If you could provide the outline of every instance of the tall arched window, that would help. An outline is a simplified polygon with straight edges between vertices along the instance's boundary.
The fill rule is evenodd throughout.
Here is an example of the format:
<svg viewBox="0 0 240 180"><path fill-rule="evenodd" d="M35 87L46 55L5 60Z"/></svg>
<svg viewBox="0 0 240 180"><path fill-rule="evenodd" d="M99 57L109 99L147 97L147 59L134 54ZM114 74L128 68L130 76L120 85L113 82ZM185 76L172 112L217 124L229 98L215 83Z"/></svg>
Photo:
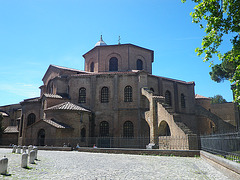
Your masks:
<svg viewBox="0 0 240 180"><path fill-rule="evenodd" d="M94 62L92 62L90 66L90 72L94 72Z"/></svg>
<svg viewBox="0 0 240 180"><path fill-rule="evenodd" d="M130 86L126 86L124 89L124 101L127 102L132 102L132 87Z"/></svg>
<svg viewBox="0 0 240 180"><path fill-rule="evenodd" d="M136 61L137 70L143 70L143 61L139 59Z"/></svg>
<svg viewBox="0 0 240 180"><path fill-rule="evenodd" d="M102 137L108 137L109 135L109 123L107 121L103 121L100 123L100 127L99 136Z"/></svg>
<svg viewBox="0 0 240 180"><path fill-rule="evenodd" d="M108 87L103 87L101 90L101 103L108 103L109 101L109 91Z"/></svg>
<svg viewBox="0 0 240 180"><path fill-rule="evenodd" d="M130 121L126 121L123 125L123 137L134 137L134 127L132 122Z"/></svg>
<svg viewBox="0 0 240 180"><path fill-rule="evenodd" d="M31 125L31 124L35 123L36 119L36 115L33 113L32 113L28 115L27 120L27 126Z"/></svg>
<svg viewBox="0 0 240 180"><path fill-rule="evenodd" d="M165 102L167 105L172 106L171 94L170 91L167 90L165 93Z"/></svg>
<svg viewBox="0 0 240 180"><path fill-rule="evenodd" d="M183 93L181 95L181 107L184 108L186 107L185 101L185 97Z"/></svg>
<svg viewBox="0 0 240 180"><path fill-rule="evenodd" d="M118 71L118 59L116 57L112 57L109 61L109 71Z"/></svg>
<svg viewBox="0 0 240 180"><path fill-rule="evenodd" d="M81 142L85 142L86 138L86 130L87 129L83 128L81 130Z"/></svg>
<svg viewBox="0 0 240 180"><path fill-rule="evenodd" d="M86 103L86 89L83 87L79 89L79 98L78 102L81 103Z"/></svg>

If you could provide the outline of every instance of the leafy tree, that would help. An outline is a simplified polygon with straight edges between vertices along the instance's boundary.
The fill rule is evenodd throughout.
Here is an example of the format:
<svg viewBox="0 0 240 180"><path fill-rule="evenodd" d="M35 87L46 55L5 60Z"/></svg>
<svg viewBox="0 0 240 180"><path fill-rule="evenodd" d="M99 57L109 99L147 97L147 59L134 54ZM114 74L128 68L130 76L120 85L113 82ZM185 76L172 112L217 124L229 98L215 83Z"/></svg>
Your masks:
<svg viewBox="0 0 240 180"><path fill-rule="evenodd" d="M201 29L205 28L206 35L203 37L201 47L195 50L198 56L206 55L203 57L204 61L208 61L213 58L214 54L218 57L221 62L222 63L213 65L213 61L210 61L210 65L212 66L212 72L210 72L211 77L214 81L219 82L226 80L230 80L230 82L235 84L233 89L235 97L236 102L240 103L240 39L240 0L191 0L197 3L194 9L196 11L189 13L192 17L194 23L199 23ZM231 35L230 42L232 47L229 51L221 52L219 49L223 42L230 37L225 38L226 35ZM186 2L186 0L182 0L182 2Z"/></svg>
<svg viewBox="0 0 240 180"><path fill-rule="evenodd" d="M210 97L211 99L210 103L213 104L224 103L228 102L220 95L215 95L214 97Z"/></svg>

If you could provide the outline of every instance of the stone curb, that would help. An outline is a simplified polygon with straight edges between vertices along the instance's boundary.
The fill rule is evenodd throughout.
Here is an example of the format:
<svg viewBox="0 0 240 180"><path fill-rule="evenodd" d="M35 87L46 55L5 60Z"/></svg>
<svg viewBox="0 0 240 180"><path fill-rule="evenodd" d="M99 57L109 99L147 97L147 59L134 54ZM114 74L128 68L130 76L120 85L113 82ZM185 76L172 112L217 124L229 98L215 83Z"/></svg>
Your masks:
<svg viewBox="0 0 240 180"><path fill-rule="evenodd" d="M198 150L166 150L148 149L136 149L118 148L86 148L82 147L77 149L80 152L87 152L100 153L104 153L123 154L127 154L146 155L153 155L168 156L172 156L189 157L193 157L200 156L200 151Z"/></svg>
<svg viewBox="0 0 240 180"><path fill-rule="evenodd" d="M44 150L59 151L72 151L73 150L72 147L58 147L44 146L37 146L38 150ZM0 146L0 148L4 148L11 149L14 147L6 146Z"/></svg>
<svg viewBox="0 0 240 180"><path fill-rule="evenodd" d="M209 153L205 151L200 151L200 157L204 159L211 163L213 166L219 169L220 168L224 174L231 178L238 179L240 179L240 164L227 159L225 159L221 157L219 157L213 154Z"/></svg>

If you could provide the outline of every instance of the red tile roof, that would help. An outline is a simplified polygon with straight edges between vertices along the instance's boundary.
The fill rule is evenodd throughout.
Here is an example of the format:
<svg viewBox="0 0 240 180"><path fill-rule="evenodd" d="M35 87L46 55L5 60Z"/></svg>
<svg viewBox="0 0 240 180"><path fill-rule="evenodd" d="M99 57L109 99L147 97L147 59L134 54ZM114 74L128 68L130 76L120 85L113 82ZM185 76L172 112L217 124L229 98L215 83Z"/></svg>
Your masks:
<svg viewBox="0 0 240 180"><path fill-rule="evenodd" d="M81 111L90 112L90 111L82 107L77 105L70 102L66 102L59 104L51 107L46 110L66 110L77 111Z"/></svg>
<svg viewBox="0 0 240 180"><path fill-rule="evenodd" d="M195 99L210 99L210 98L197 94L195 95Z"/></svg>
<svg viewBox="0 0 240 180"><path fill-rule="evenodd" d="M18 133L19 131L18 130L18 126L8 126L4 131L4 133Z"/></svg>
<svg viewBox="0 0 240 180"><path fill-rule="evenodd" d="M47 119L43 120L43 121L56 128L61 129L71 128L71 127L67 125L60 122L58 122L53 119L47 120L49 119Z"/></svg>

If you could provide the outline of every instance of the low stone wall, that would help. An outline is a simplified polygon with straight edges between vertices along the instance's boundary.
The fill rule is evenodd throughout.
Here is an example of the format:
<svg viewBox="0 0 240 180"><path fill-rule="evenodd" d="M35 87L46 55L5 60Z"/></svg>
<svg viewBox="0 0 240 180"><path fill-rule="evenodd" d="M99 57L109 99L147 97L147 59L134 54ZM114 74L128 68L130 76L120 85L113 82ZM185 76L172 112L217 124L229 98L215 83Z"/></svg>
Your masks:
<svg viewBox="0 0 240 180"><path fill-rule="evenodd" d="M148 149L132 149L114 148L86 148L82 147L77 149L80 152L89 152L100 153L104 153L123 154L127 154L146 155L155 155L168 156L172 156L189 157L193 157L200 156L200 151L198 150L166 150Z"/></svg>
<svg viewBox="0 0 240 180"><path fill-rule="evenodd" d="M200 151L200 157L208 161L210 164L218 169L219 169L227 176L234 179L240 179L240 164L223 158L212 154L204 151Z"/></svg>
<svg viewBox="0 0 240 180"><path fill-rule="evenodd" d="M45 150L60 151L72 151L73 150L72 147L59 147L45 146L37 146L38 148L38 150ZM0 148L8 148L12 149L14 147L8 146L0 146Z"/></svg>
<svg viewBox="0 0 240 180"><path fill-rule="evenodd" d="M72 147L59 147L45 146L38 146L38 150L45 150L60 151L72 151L73 150Z"/></svg>

